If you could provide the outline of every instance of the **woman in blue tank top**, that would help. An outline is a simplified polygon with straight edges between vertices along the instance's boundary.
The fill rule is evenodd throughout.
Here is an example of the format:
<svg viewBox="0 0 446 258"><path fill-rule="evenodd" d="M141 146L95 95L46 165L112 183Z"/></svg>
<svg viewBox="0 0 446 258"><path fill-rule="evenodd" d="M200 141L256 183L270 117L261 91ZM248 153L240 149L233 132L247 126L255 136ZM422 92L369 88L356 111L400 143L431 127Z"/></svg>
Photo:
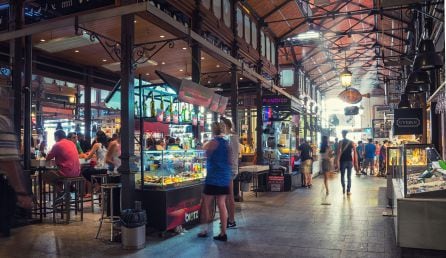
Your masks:
<svg viewBox="0 0 446 258"><path fill-rule="evenodd" d="M229 186L231 179L231 166L230 162L231 160L228 141L223 138L222 134L224 130L224 124L214 122L211 127L214 138L210 141L204 144L203 149L206 150L207 158L207 173L203 193L202 211L201 222L203 227L202 232L197 235L200 237L207 237L208 233L209 219L209 211L213 197L216 198L220 216L221 228L221 233L213 238L216 240L227 241L226 228L228 215L225 202L226 201L226 197L229 193Z"/></svg>

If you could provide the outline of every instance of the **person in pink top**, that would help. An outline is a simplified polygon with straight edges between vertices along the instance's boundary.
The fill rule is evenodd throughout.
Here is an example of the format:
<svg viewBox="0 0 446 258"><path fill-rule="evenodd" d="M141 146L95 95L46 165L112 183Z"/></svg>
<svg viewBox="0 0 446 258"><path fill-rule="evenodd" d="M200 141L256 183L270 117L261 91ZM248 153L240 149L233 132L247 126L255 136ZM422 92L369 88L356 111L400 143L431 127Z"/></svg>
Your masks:
<svg viewBox="0 0 446 258"><path fill-rule="evenodd" d="M66 139L66 133L62 130L57 130L54 134L55 139L56 143L47 155L46 160L51 160L54 158L56 164L58 168L58 171L49 171L43 174L43 181L54 183L58 180L67 177L76 177L80 175L80 164L79 160L78 153L76 146L72 141Z"/></svg>

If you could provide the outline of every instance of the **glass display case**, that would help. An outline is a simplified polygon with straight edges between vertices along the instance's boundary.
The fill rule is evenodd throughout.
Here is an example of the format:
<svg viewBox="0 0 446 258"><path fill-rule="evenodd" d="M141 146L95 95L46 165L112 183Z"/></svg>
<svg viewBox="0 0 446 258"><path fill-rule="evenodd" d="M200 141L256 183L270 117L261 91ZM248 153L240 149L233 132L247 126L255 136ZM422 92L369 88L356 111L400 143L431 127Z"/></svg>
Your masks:
<svg viewBox="0 0 446 258"><path fill-rule="evenodd" d="M205 152L202 150L175 150L153 151L144 151L143 160L144 172L136 174L137 187L144 188L173 188L187 185L194 183L200 182L206 177L206 161Z"/></svg>
<svg viewBox="0 0 446 258"><path fill-rule="evenodd" d="M405 144L403 147L403 168L404 190L404 197L419 197L425 195L433 196L430 193L446 190L446 170L440 167L440 163L443 163L440 156L436 150L432 145L422 144Z"/></svg>

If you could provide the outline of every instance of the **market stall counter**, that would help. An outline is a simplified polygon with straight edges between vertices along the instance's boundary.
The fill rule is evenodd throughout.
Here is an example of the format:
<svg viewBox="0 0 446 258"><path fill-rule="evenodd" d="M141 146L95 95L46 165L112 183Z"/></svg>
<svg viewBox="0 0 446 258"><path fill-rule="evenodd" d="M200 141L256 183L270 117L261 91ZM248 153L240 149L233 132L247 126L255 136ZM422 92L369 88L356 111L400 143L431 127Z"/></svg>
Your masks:
<svg viewBox="0 0 446 258"><path fill-rule="evenodd" d="M191 226L199 223L199 214L201 206L200 201L206 172L204 151L200 150L180 150L168 151L144 151L144 173L136 175L137 188L136 192L139 198L142 202L143 207L147 212L148 220L147 225L162 232L175 229L180 226Z"/></svg>

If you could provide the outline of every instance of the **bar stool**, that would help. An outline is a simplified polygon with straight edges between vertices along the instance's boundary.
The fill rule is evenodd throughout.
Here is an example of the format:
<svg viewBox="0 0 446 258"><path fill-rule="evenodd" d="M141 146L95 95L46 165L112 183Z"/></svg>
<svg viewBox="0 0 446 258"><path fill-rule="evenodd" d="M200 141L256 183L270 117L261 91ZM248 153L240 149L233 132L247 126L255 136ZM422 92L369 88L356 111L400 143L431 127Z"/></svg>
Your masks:
<svg viewBox="0 0 446 258"><path fill-rule="evenodd" d="M92 186L93 185L96 183L100 183L101 185L106 184L108 180L107 181L108 175L106 174L98 174L96 175L91 175ZM92 191L91 200L91 208L93 214L94 212L94 201L95 201L94 197L94 193ZM95 200L98 200L98 204L101 205L101 199L103 198L102 191L100 192L102 193L98 193L99 197Z"/></svg>
<svg viewBox="0 0 446 258"><path fill-rule="evenodd" d="M119 189L119 207L121 207L122 185L121 183L107 183L109 184L105 184L101 185L101 195L102 195L104 199L103 203L101 216L100 220L100 224L96 235L96 239L98 238L103 224L104 220L109 220L105 222L111 224L110 236L110 240L111 242L113 241L114 231L114 224L120 221L120 217L115 215L114 214L114 200L113 193L115 189ZM109 207L110 209L110 215L108 215L104 216L104 214ZM108 194L104 193L108 190Z"/></svg>
<svg viewBox="0 0 446 258"><path fill-rule="evenodd" d="M67 224L69 223L70 219L71 203L72 205L71 196L71 190L72 186L74 190L74 197L73 201L75 214L76 216L78 211L80 212L81 221L83 221L83 202L84 190L85 178L81 176L77 177L64 178L56 182L63 184L63 195L66 196L63 202L62 206L60 210L62 220L65 213L66 218L65 219ZM58 210L53 203L53 223L57 222L55 218ZM55 201L57 197L57 191L53 190L53 201ZM78 208L80 203L80 209Z"/></svg>

